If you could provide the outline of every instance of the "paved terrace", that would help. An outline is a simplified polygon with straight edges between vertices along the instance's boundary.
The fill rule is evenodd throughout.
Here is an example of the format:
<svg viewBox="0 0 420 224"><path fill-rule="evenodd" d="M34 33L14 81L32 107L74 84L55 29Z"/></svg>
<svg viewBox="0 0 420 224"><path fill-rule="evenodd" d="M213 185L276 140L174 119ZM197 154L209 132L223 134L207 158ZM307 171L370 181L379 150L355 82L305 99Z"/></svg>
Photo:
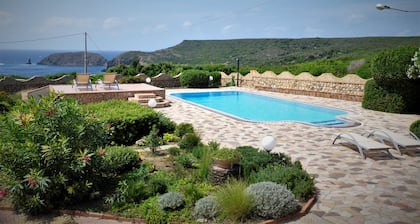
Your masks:
<svg viewBox="0 0 420 224"><path fill-rule="evenodd" d="M253 123L241 121L183 102L169 96L170 93L190 90L166 90L168 100L172 101L172 107L157 109L176 122L187 122L192 123L204 142L214 140L225 146L232 147L248 145L260 148L260 142L264 136L271 135L276 138L277 144L273 151L282 152L301 162L304 168L312 175L316 177L316 186L319 190L318 201L311 210L309 214L293 223L420 223L420 149L407 150L405 155L400 156L395 149L390 152L397 158L391 159L381 152L368 153L366 161L362 159L358 151L340 144L332 145L333 136L338 133L345 132L365 133L370 130L383 127L408 136L409 125L415 120L420 119L420 115L403 115L386 113L362 109L360 102L355 102L331 99L277 93L259 92L263 94L348 110L353 112L349 117L362 123L361 126L349 128L325 128L290 122L266 123Z"/></svg>

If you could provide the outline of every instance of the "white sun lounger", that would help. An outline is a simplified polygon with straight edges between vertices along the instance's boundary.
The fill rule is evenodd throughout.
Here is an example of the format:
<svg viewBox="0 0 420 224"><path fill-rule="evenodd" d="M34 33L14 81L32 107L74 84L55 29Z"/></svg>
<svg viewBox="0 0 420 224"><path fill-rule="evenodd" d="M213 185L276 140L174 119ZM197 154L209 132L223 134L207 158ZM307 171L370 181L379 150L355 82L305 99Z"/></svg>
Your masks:
<svg viewBox="0 0 420 224"><path fill-rule="evenodd" d="M379 142L373 140L358 134L352 133L342 133L337 135L334 139L332 144L334 144L335 143L337 139L341 139L348 143L350 143L356 146L357 146L362 158L366 160L365 151L374 150L384 150L388 153L391 158L395 158L392 155L389 151L389 146Z"/></svg>
<svg viewBox="0 0 420 224"><path fill-rule="evenodd" d="M372 131L368 134L368 137L373 136L377 138L383 143L385 143L385 141L389 142L393 144L395 149L399 152L400 156L402 153L400 149L400 147L404 148L411 147L418 147L420 146L420 142L418 139L414 139L417 137L413 134L414 138L410 138L405 136L401 134L396 133L386 129L380 129Z"/></svg>

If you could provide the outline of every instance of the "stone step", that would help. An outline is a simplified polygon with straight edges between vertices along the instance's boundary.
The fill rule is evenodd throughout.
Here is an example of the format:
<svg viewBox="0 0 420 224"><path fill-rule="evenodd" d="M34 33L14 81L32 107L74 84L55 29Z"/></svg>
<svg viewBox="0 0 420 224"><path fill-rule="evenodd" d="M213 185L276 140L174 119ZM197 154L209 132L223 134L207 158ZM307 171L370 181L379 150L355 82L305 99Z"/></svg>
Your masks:
<svg viewBox="0 0 420 224"><path fill-rule="evenodd" d="M149 103L147 102L151 99L154 99L152 98L143 98L129 97L128 100L132 102L145 103ZM157 97L153 98L158 102L161 102L165 100L162 97L158 96Z"/></svg>
<svg viewBox="0 0 420 224"><path fill-rule="evenodd" d="M134 93L134 98L141 99L146 99L155 98L157 97L156 94L152 93L136 93L135 95Z"/></svg>
<svg viewBox="0 0 420 224"><path fill-rule="evenodd" d="M165 101L157 102L157 103L155 108L159 108L168 107L170 105L169 101L163 100ZM139 104L147 107L148 107L148 103L141 103Z"/></svg>

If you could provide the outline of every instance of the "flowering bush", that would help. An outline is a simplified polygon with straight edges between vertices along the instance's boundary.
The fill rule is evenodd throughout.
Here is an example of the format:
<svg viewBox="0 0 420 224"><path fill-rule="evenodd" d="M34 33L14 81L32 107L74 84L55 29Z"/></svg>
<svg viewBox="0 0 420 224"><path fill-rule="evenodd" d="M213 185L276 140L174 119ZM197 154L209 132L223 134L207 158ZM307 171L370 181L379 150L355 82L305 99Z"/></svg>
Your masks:
<svg viewBox="0 0 420 224"><path fill-rule="evenodd" d="M30 214L35 214L43 211L48 208L56 207L98 195L98 191L107 178L107 172L104 172L106 166L104 162L103 153L99 148L104 145L106 138L104 125L98 121L93 115L83 112L78 102L72 99L62 97L51 94L38 100L31 98L26 102L22 102L14 107L7 115L2 117L0 121L0 174L1 180L6 187L8 197L18 210Z"/></svg>
<svg viewBox="0 0 420 224"><path fill-rule="evenodd" d="M420 61L419 57L420 47L414 54L413 58L410 60L414 63L411 65L410 65L406 73L408 78L412 79L416 79L420 78Z"/></svg>

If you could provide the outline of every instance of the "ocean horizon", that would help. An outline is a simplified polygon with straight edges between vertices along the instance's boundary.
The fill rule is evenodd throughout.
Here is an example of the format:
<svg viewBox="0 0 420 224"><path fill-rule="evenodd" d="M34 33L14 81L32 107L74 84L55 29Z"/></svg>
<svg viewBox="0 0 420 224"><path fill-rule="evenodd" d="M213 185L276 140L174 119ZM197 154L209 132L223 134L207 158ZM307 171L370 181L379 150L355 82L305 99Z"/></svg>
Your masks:
<svg viewBox="0 0 420 224"><path fill-rule="evenodd" d="M52 75L62 73L70 73L74 72L79 73L84 72L84 66L64 66L42 65L38 64L42 59L53 53L75 52L77 51L53 50L10 50L0 49L0 75L10 76L15 75L29 78L35 76L41 76ZM93 53L97 53L103 56L107 61L112 60L116 56L124 52L122 51L88 51ZM98 74L103 73L107 66L88 66L87 71L91 74ZM28 60L30 60L32 64L27 64Z"/></svg>

